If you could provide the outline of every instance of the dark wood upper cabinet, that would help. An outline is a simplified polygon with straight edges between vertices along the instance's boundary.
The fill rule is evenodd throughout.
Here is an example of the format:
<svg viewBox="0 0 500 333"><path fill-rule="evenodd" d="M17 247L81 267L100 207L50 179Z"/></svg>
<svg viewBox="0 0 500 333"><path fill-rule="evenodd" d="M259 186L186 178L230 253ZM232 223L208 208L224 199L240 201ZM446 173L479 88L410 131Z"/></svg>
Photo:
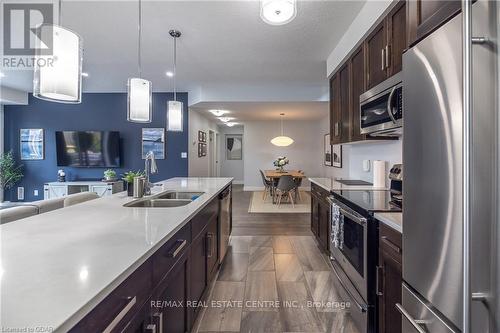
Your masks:
<svg viewBox="0 0 500 333"><path fill-rule="evenodd" d="M369 89L384 81L387 77L387 72L385 64L386 59L385 58L387 42L386 35L386 24L385 20L381 22L367 38L365 42L366 60L367 89Z"/></svg>
<svg viewBox="0 0 500 333"><path fill-rule="evenodd" d="M402 56L403 52L407 47L406 20L406 1L400 0L394 9L387 16L388 41L386 61L387 73L389 77L401 71L402 69Z"/></svg>
<svg viewBox="0 0 500 333"><path fill-rule="evenodd" d="M461 2L454 0L450 1L438 0L412 0L407 2L407 34L408 44L411 46L427 36L446 22L461 10Z"/></svg>
<svg viewBox="0 0 500 333"><path fill-rule="evenodd" d="M330 80L330 105L329 103L330 110L330 139L332 144L337 144L341 143L341 127L340 92L340 82L339 75L334 75Z"/></svg>
<svg viewBox="0 0 500 333"><path fill-rule="evenodd" d="M364 49L361 45L355 52L350 59L351 77L350 81L351 95L351 141L359 141L364 140L367 136L360 134L360 114L359 105L360 107L359 99L360 95L365 91L365 78L364 53Z"/></svg>
<svg viewBox="0 0 500 333"><path fill-rule="evenodd" d="M350 94L350 67L347 61L346 64L341 68L339 72L340 94L340 121L341 125L340 134L340 142L343 143L349 142L350 138L350 124L351 114L349 92Z"/></svg>

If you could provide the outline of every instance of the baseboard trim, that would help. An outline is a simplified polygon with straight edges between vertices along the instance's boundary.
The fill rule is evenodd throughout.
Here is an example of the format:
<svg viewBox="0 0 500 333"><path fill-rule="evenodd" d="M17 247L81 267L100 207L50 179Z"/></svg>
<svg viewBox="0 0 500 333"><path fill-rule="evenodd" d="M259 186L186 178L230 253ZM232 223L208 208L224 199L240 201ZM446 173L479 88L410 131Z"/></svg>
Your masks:
<svg viewBox="0 0 500 333"><path fill-rule="evenodd" d="M242 185L245 183L243 181L239 180L234 180L232 183L236 185Z"/></svg>
<svg viewBox="0 0 500 333"><path fill-rule="evenodd" d="M266 188L262 186L244 186L243 189L243 191L262 191ZM308 186L301 186L299 189L302 191L309 191L310 189L310 187Z"/></svg>

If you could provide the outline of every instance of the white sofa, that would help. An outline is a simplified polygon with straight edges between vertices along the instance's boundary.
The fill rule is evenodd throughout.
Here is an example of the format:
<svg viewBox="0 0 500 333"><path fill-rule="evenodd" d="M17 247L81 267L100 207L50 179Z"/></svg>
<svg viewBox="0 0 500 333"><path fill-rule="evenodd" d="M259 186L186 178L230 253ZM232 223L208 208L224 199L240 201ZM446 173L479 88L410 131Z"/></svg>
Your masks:
<svg viewBox="0 0 500 333"><path fill-rule="evenodd" d="M0 210L0 224L2 224L26 218L34 215L41 214L91 200L99 198L97 194L93 192L83 192L70 195L65 197L36 201L31 203Z"/></svg>

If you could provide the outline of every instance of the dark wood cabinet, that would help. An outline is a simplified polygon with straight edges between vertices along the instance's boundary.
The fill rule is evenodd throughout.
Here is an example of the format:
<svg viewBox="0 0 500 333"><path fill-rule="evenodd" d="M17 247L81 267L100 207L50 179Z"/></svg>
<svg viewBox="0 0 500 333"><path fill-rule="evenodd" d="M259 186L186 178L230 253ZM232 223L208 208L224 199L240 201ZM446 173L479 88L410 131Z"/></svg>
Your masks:
<svg viewBox="0 0 500 333"><path fill-rule="evenodd" d="M206 230L205 228L201 235L199 236L193 241L191 249L191 258L190 262L191 268L191 279L190 283L191 297L191 301L195 302L199 302L207 285L207 268L206 251L207 247Z"/></svg>
<svg viewBox="0 0 500 333"><path fill-rule="evenodd" d="M311 229L317 240L322 250L328 253L329 245L329 237L330 233L329 228L330 212L329 214L330 207L327 198L330 194L329 192L320 187L315 184L311 184Z"/></svg>
<svg viewBox="0 0 500 333"><path fill-rule="evenodd" d="M330 99L329 103L330 113L330 136L331 144L337 144L341 143L341 121L340 98L340 79L339 75L334 75L330 80Z"/></svg>
<svg viewBox="0 0 500 333"><path fill-rule="evenodd" d="M401 316L394 304L401 303L402 293L402 237L400 233L388 227L381 223L379 231L379 259L377 269L377 288L379 316L379 332L390 333L401 333Z"/></svg>
<svg viewBox="0 0 500 333"><path fill-rule="evenodd" d="M367 89L369 89L384 81L387 77L387 72L385 63L387 40L386 25L386 21L384 20L372 31L365 41L366 63L366 67Z"/></svg>
<svg viewBox="0 0 500 333"><path fill-rule="evenodd" d="M207 278L209 281L213 279L217 270L218 266L219 259L218 252L218 217L216 214L211 220L208 224L206 237L207 241L206 243L207 249L206 248L207 262Z"/></svg>
<svg viewBox="0 0 500 333"><path fill-rule="evenodd" d="M158 331L158 323L153 316L151 309L150 300L147 301L142 307L141 309L137 311L132 319L125 327L122 332L127 333L142 333L149 332L153 333Z"/></svg>
<svg viewBox="0 0 500 333"><path fill-rule="evenodd" d="M345 143L350 141L351 112L349 95L350 91L350 67L348 61L339 71L339 81L340 89L339 87L340 96L339 94L340 112L340 121L341 125L340 134L340 143Z"/></svg>
<svg viewBox="0 0 500 333"><path fill-rule="evenodd" d="M421 40L445 23L455 15L461 11L461 2L454 0L449 1L441 0L412 0L407 2L407 37L409 45L411 46Z"/></svg>
<svg viewBox="0 0 500 333"><path fill-rule="evenodd" d="M388 29L387 37L388 39L386 65L388 78L402 70L402 57L404 50L408 47L406 29L406 1L400 0L387 16L387 31Z"/></svg>
<svg viewBox="0 0 500 333"><path fill-rule="evenodd" d="M359 47L351 57L349 61L351 70L350 86L351 94L351 115L350 130L351 142L365 140L366 136L360 133L360 106L359 97L365 90L365 80L364 51L364 47Z"/></svg>

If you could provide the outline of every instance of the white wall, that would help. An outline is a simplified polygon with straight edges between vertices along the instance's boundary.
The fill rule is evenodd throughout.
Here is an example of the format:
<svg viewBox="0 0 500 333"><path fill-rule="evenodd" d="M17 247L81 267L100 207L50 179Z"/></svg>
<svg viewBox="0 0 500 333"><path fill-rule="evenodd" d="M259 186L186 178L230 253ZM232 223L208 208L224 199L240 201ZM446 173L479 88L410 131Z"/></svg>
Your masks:
<svg viewBox="0 0 500 333"><path fill-rule="evenodd" d="M220 139L219 146L220 158L219 156L220 170L220 177L234 177L234 184L243 184L244 178L244 170L245 148L245 142L243 145L243 160L226 160L226 140L225 138L226 134L240 134L244 136L244 126L239 126L235 127L219 126Z"/></svg>
<svg viewBox="0 0 500 333"><path fill-rule="evenodd" d="M188 146L189 144L188 159L188 175L191 177L208 177L210 168L210 158L209 144L207 143L207 155L203 157L198 157L198 131L203 131L207 133L207 140L208 142L208 131L212 130L217 133L217 125L197 112L190 110L189 113L189 139Z"/></svg>
<svg viewBox="0 0 500 333"><path fill-rule="evenodd" d="M365 35L369 30L387 11L394 0L368 0L362 8L331 53L327 59L327 76L331 75L335 69Z"/></svg>
<svg viewBox="0 0 500 333"><path fill-rule="evenodd" d="M286 168L295 170L300 169L304 171L307 176L317 176L321 174L322 170L322 164L321 160L322 150L322 146L318 142L318 136L323 136L318 134L318 121L284 121L284 134L295 140L293 144L287 147L277 147L271 144L270 140L274 137L280 134L280 125L278 121L255 121L244 123L244 182L245 190L254 190L263 187L259 169L274 169L272 162L279 156L285 156L289 158L290 163ZM308 186L307 180L302 186Z"/></svg>
<svg viewBox="0 0 500 333"><path fill-rule="evenodd" d="M359 179L371 182L373 182L373 171L371 168L373 160L381 160L386 161L386 168L387 172L393 164L402 163L402 139L395 141L385 141L369 142L367 141L353 144L343 145L343 151L342 155L343 161L343 167L339 168L323 166L321 175L322 177L337 178ZM329 122L327 116L320 124L320 131L326 133L329 131ZM367 172L363 171L363 160L370 160L370 171ZM390 181L387 179L387 187Z"/></svg>

